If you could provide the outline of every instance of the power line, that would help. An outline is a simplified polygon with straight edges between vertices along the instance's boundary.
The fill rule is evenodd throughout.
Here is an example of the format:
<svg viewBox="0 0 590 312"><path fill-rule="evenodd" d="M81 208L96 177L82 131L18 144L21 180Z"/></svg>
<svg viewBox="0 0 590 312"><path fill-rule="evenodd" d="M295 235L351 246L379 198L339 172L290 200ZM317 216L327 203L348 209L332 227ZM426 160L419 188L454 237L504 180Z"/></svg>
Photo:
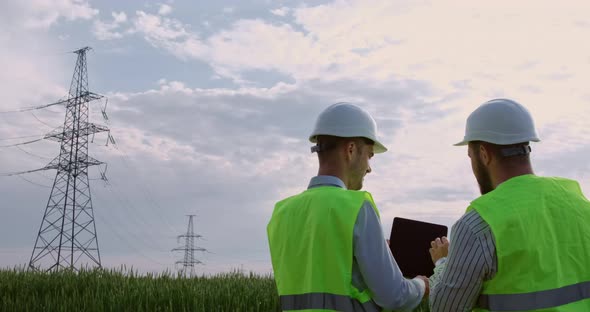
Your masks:
<svg viewBox="0 0 590 312"><path fill-rule="evenodd" d="M49 170L44 167L45 168L36 169L25 171L9 173L0 173L0 176L6 177L11 176L17 176L29 173L36 173L34 172Z"/></svg>
<svg viewBox="0 0 590 312"><path fill-rule="evenodd" d="M0 141L9 140L21 139L26 138L37 137L41 137L40 140L41 140L44 135L45 134L38 134L36 135L31 135L23 136L8 138L0 138Z"/></svg>
<svg viewBox="0 0 590 312"><path fill-rule="evenodd" d="M51 188L51 186L40 184L27 179L21 175L18 175L18 177L27 182L34 185L46 188Z"/></svg>
<svg viewBox="0 0 590 312"><path fill-rule="evenodd" d="M32 110L31 112L30 112L33 117L39 122L44 125L52 129L54 129L57 127L48 124L43 121L36 116Z"/></svg>
<svg viewBox="0 0 590 312"><path fill-rule="evenodd" d="M39 171L34 173L41 177L43 177L43 178L52 182L53 182L53 179L44 175Z"/></svg>
<svg viewBox="0 0 590 312"><path fill-rule="evenodd" d="M106 219L102 218L100 214L96 214L97 218L104 223L110 228L112 233L138 254L151 262L155 263L159 265L168 267L169 265L160 262L150 257L143 253L139 247L135 244L130 242L126 237L133 237L134 241L142 243L146 247L153 247L156 240L148 240L143 236L135 232L130 230L129 222L123 226L118 227L114 224L112 224ZM124 221L134 220L134 218L129 218L125 216L117 218L110 218L116 220L126 220ZM110 200L112 197L106 197L99 196L103 201L107 202L107 198ZM120 198L116 197L119 202L121 208L123 208L124 204ZM125 209L114 209L115 213L117 212L124 211ZM109 203L108 207L115 207L117 206ZM126 233L122 234L119 230L120 230ZM160 251L164 251L166 249L161 249ZM106 188L111 189L108 185ZM100 193L96 193L97 196Z"/></svg>
<svg viewBox="0 0 590 312"><path fill-rule="evenodd" d="M66 104L69 100L62 100L49 104L38 106L25 107L23 108L13 110L5 111L0 111L0 114L4 114L17 113L31 111L42 109L53 106Z"/></svg>
<svg viewBox="0 0 590 312"><path fill-rule="evenodd" d="M21 145L24 145L34 143L43 140L43 138L41 138L39 139L32 140L30 141L22 142L14 144L0 146L0 148L13 147Z"/></svg>
<svg viewBox="0 0 590 312"><path fill-rule="evenodd" d="M154 189L152 186L151 188L147 179L138 179L136 184L140 189L144 195L146 200L156 209L154 210L159 220L163 221L164 223L173 234L176 230L171 224L166 216L160 213L163 209L154 198L150 190ZM138 170L132 168L131 163L127 154L118 145L114 144L115 148L123 154L121 155L117 155L122 161L125 167L131 172L138 172Z"/></svg>
<svg viewBox="0 0 590 312"><path fill-rule="evenodd" d="M115 210L118 212L122 212L126 211L133 210L133 217L126 216L122 218L128 222L133 222L142 228L146 229L150 229L154 227L154 225L148 223L144 217L143 213L135 208L135 205L119 192L116 186L111 187L109 186L105 187L113 196L111 197L118 201L120 209ZM145 246L153 247L155 244L159 249L164 250L168 248L161 246L155 236L147 242L141 235L136 237L143 242L145 242ZM147 235L152 236L151 232L147 231Z"/></svg>
<svg viewBox="0 0 590 312"><path fill-rule="evenodd" d="M109 231L113 234L128 247L133 250L142 257L147 260L156 264L167 267L170 265L158 261L149 256L145 254L133 244L127 240L125 236L120 234L117 228L117 227L111 225L107 220L103 218L98 214L95 216L106 225L112 231Z"/></svg>
<svg viewBox="0 0 590 312"><path fill-rule="evenodd" d="M19 146L21 145L16 145L17 148L21 151L29 155L40 159L47 160L51 160L52 158L44 156L41 156L30 152L26 150L21 147Z"/></svg>

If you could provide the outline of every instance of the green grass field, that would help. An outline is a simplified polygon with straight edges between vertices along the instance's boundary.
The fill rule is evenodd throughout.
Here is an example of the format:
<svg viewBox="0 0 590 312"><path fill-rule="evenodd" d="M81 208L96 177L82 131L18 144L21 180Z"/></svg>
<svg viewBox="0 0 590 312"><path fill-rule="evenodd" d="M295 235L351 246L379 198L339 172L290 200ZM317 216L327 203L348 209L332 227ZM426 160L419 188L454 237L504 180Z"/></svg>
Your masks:
<svg viewBox="0 0 590 312"><path fill-rule="evenodd" d="M96 270L77 273L64 271L57 273L37 273L17 269L11 270L0 270L0 311L194 311L221 312L256 311L265 312L280 311L278 298L274 281L271 276L264 276L236 272L204 277L183 278L173 274L141 275L123 270ZM428 311L425 307L421 306L415 311Z"/></svg>
<svg viewBox="0 0 590 312"><path fill-rule="evenodd" d="M206 277L180 278L172 274L142 275L112 270L98 270L76 273L64 271L57 273L46 274L16 270L0 270L0 311L229 311L278 311L279 303L273 279L269 276L247 275L235 272Z"/></svg>

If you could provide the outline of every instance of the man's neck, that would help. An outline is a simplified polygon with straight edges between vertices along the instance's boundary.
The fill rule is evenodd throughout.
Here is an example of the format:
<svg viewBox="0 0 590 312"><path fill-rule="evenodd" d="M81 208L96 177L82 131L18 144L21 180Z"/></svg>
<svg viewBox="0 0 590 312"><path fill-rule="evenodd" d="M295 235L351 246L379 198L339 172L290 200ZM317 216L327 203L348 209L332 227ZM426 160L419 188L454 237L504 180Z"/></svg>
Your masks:
<svg viewBox="0 0 590 312"><path fill-rule="evenodd" d="M347 182L347 177L344 173L344 171L339 169L340 168L324 166L320 166L319 170L318 171L318 175L320 175L333 176L338 178L344 182L347 187L348 187Z"/></svg>
<svg viewBox="0 0 590 312"><path fill-rule="evenodd" d="M502 183L512 178L523 175L530 174L534 174L533 170L531 165L527 165L525 166L521 166L514 168L507 169L498 171L498 173L492 179L494 189L495 188Z"/></svg>

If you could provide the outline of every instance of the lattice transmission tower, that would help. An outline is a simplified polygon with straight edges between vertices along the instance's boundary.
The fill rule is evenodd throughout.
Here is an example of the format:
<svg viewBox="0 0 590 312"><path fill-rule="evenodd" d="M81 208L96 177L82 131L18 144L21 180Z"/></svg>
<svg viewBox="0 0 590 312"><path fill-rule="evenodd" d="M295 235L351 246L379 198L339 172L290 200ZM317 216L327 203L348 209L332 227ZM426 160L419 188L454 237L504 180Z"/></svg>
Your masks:
<svg viewBox="0 0 590 312"><path fill-rule="evenodd" d="M31 269L47 271L54 271L66 268L77 270L81 267L101 267L101 262L94 216L88 173L88 167L103 164L103 163L89 156L88 152L89 136L110 130L105 126L89 123L89 102L105 98L103 96L89 91L86 57L86 53L91 48L86 47L72 52L78 55L67 99L47 105L41 106L65 105L66 113L63 127L46 134L43 138L60 142L60 151L59 155L42 168L28 172L53 169L57 171L29 263ZM107 144L114 141L109 132ZM106 121L106 103L103 112L103 116ZM101 173L102 178L106 181L105 174Z"/></svg>
<svg viewBox="0 0 590 312"><path fill-rule="evenodd" d="M182 268L180 270L181 273L185 275L194 275L194 268L196 264L204 264L200 260L196 259L194 254L196 250L197 251L206 252L207 250L201 247L197 247L193 244L196 238L201 238L202 236L194 233L193 220L194 215L187 215L189 218L188 226L186 234L178 235L178 241L184 238L185 242L184 247L175 248L171 251L184 251L184 256L183 260L176 261L176 265L182 264Z"/></svg>

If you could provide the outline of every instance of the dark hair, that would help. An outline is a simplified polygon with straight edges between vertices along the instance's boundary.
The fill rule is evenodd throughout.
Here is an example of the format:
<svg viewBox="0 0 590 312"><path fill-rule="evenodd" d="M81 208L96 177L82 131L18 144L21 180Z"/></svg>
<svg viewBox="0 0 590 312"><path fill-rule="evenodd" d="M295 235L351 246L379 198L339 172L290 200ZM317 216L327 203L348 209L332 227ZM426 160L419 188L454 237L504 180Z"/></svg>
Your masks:
<svg viewBox="0 0 590 312"><path fill-rule="evenodd" d="M531 150L529 142L522 142L514 144L504 145L500 145L487 142L483 141L472 141L468 144L473 147L475 152L479 153L479 146L484 145L490 152L490 153L504 163L516 163L524 161L529 161L530 157L529 156Z"/></svg>
<svg viewBox="0 0 590 312"><path fill-rule="evenodd" d="M312 147L312 152L316 152L320 155L325 154L332 151L346 143L352 141L356 143L361 142L367 145L374 145L373 141L367 138L363 137L340 137L325 135L321 135L316 137L317 141L316 146Z"/></svg>

